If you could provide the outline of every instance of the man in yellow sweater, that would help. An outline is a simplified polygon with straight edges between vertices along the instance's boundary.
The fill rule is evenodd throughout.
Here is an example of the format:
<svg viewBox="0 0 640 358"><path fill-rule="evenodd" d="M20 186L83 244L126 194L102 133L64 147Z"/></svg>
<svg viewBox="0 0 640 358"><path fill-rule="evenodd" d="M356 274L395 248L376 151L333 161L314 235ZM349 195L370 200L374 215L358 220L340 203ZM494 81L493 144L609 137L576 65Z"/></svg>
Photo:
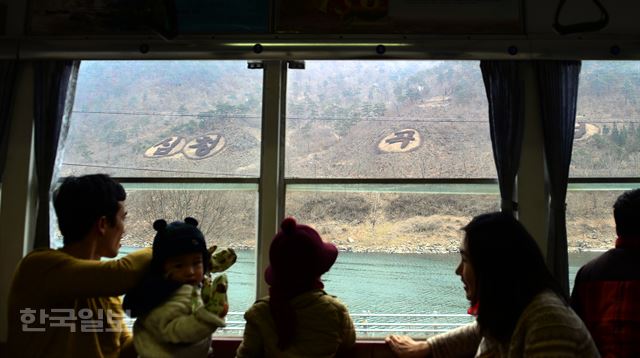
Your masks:
<svg viewBox="0 0 640 358"><path fill-rule="evenodd" d="M122 186L106 175L98 174L66 178L55 194L54 205L58 219L59 228L64 238L64 247L58 250L46 249L36 249L21 260L15 272L9 298L9 317L8 348L10 357L136 357L131 335L125 325L120 296L137 284L148 268L151 257L151 249L137 251L117 260L100 261L101 257L113 258L117 256L124 231L124 221L127 214L124 204L126 194Z"/></svg>

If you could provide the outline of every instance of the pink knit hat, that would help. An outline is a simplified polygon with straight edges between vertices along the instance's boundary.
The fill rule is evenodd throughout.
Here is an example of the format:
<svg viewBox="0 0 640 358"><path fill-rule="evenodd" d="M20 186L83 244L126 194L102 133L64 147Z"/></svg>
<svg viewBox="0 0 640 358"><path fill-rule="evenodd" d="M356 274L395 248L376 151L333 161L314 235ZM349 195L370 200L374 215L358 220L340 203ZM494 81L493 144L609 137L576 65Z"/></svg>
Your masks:
<svg viewBox="0 0 640 358"><path fill-rule="evenodd" d="M337 259L338 251L335 245L323 241L317 231L306 225L297 224L294 218L290 217L283 220L280 226L281 230L276 234L271 244L269 253L270 263L265 272L265 280L270 286L281 285L286 286L314 282L330 269Z"/></svg>

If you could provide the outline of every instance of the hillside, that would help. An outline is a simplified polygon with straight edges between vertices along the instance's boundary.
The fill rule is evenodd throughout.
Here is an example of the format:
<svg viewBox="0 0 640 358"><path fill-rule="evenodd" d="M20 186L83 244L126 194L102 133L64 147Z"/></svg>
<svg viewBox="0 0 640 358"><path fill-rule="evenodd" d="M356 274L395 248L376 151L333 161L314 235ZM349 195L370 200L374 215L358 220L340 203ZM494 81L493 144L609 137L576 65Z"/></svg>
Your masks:
<svg viewBox="0 0 640 358"><path fill-rule="evenodd" d="M478 62L466 61L308 61L306 69L288 71L285 175L289 178L495 178L487 116L488 111ZM259 177L261 130L262 70L248 70L244 61L83 61L60 175L106 172L118 177ZM459 228L474 214L498 208L497 188L475 192L451 192L442 188L427 188L408 193L397 191L362 193L345 188L337 192L292 192L286 197L287 212L317 227L327 239L337 242L344 250L414 252L455 250L460 236ZM584 62L582 72L571 176L640 176L640 108L635 97L640 91L640 64L633 62ZM151 188L130 191L131 228L127 240L148 243L152 235L148 224L158 217L177 219L190 214L200 218L206 233L220 242L244 248L254 245L256 193L246 188L206 190L176 186L163 192ZM612 235L611 208L616 191L570 193L568 200L568 223L570 247L576 249L609 247Z"/></svg>

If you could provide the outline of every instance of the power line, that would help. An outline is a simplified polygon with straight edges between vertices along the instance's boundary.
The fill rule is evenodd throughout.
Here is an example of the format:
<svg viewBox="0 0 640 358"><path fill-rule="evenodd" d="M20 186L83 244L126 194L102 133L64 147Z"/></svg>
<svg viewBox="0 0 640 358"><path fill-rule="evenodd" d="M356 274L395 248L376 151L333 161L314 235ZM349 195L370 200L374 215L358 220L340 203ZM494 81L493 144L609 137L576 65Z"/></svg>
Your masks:
<svg viewBox="0 0 640 358"><path fill-rule="evenodd" d="M203 117L212 118L216 117L229 118L238 118L257 119L261 118L260 116L244 115L216 115L208 113L204 114L182 113L151 112L135 112L113 111L87 111L75 110L71 113L94 114L124 115L139 116L154 116L177 117Z"/></svg>
<svg viewBox="0 0 640 358"><path fill-rule="evenodd" d="M331 121L351 121L355 118L363 121L374 122L386 122L390 121L413 122L454 123L488 123L488 119L461 120L453 117L423 117L419 118L393 117L386 117L382 116L376 117L329 117L331 116L313 117L287 116L286 118L292 120ZM71 113L94 114L121 115L142 116L188 117L213 118L242 119L260 119L262 116L237 114L227 115L220 115L208 113L197 114L191 113L142 112L110 111L74 111ZM597 119L593 120L575 119L579 123L602 123L606 124L615 123L640 123L640 118L620 118L618 119L603 120Z"/></svg>
<svg viewBox="0 0 640 358"><path fill-rule="evenodd" d="M432 117L424 117L421 119L413 119L402 117L356 117L361 119L364 122L410 122L433 123L489 123L488 119L484 120L457 120L452 118ZM350 121L355 118L350 117L315 117L311 118L303 117L287 117L287 119L307 120L322 121Z"/></svg>
<svg viewBox="0 0 640 358"><path fill-rule="evenodd" d="M94 114L123 115L140 116L154 116L177 117L193 117L216 118L258 119L262 116L242 115L227 115L203 114L183 113L179 114L159 112L135 112L113 111L74 111L71 113ZM450 117L422 117L422 119L399 117L356 117L364 121L383 122L395 121L410 122L432 122L443 123L447 122L454 123L488 123L488 120L460 120ZM292 120L334 121L351 121L355 117L308 117L288 116L285 118Z"/></svg>

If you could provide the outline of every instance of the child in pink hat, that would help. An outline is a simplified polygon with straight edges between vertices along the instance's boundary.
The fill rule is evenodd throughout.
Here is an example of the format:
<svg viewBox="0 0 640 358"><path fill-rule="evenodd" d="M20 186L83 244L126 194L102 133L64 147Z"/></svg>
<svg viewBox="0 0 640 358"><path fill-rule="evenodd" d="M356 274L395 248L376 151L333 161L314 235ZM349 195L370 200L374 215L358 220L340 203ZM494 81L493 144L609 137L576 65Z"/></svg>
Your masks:
<svg viewBox="0 0 640 358"><path fill-rule="evenodd" d="M281 229L273 239L269 253L270 265L265 272L265 280L270 286L270 295L259 300L245 312L246 323L243 340L235 356L239 358L254 357L328 357L338 355L351 349L355 341L355 330L347 309L337 298L326 293L320 276L329 271L336 260L338 251L334 244L323 242L319 234L311 227L298 224L294 218L286 218L281 224Z"/></svg>

